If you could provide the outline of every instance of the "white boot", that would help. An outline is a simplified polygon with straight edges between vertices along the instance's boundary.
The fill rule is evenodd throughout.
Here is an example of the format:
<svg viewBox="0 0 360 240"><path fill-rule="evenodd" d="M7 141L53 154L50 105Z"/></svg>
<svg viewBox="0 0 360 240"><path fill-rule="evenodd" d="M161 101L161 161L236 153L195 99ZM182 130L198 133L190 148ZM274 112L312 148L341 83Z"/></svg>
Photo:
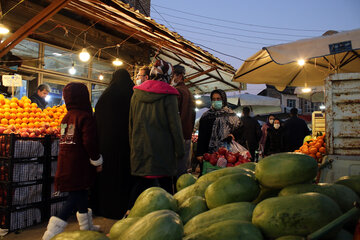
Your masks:
<svg viewBox="0 0 360 240"><path fill-rule="evenodd" d="M100 230L100 226L96 225L93 225L92 218L92 210L90 209L88 209L88 213L81 213L77 212L76 214L78 222L79 222L80 230L85 230L98 231Z"/></svg>
<svg viewBox="0 0 360 240"><path fill-rule="evenodd" d="M55 216L52 216L49 220L49 222L47 226L47 229L42 238L42 240L49 240L54 236L62 232L64 232L63 231L67 225L67 222Z"/></svg>

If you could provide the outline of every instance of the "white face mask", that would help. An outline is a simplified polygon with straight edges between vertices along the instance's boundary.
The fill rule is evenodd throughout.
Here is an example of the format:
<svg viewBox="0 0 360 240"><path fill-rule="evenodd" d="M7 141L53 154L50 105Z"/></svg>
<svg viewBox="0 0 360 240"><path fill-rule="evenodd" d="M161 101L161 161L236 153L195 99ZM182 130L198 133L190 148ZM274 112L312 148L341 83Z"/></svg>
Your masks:
<svg viewBox="0 0 360 240"><path fill-rule="evenodd" d="M136 81L136 85L140 85L142 83L141 80L141 79L137 80Z"/></svg>
<svg viewBox="0 0 360 240"><path fill-rule="evenodd" d="M273 118L272 120L271 118L269 121L270 124L273 124L274 122Z"/></svg>
<svg viewBox="0 0 360 240"><path fill-rule="evenodd" d="M277 129L279 129L280 125L281 124L274 124L274 128Z"/></svg>

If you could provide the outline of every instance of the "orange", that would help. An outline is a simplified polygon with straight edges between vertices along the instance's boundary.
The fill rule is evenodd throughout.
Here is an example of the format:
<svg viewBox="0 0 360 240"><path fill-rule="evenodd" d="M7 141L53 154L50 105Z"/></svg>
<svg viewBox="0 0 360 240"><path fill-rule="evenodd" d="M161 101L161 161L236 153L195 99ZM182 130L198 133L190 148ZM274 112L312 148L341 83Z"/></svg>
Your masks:
<svg viewBox="0 0 360 240"><path fill-rule="evenodd" d="M10 109L10 104L4 104L2 107L5 109Z"/></svg>
<svg viewBox="0 0 360 240"><path fill-rule="evenodd" d="M4 118L4 114L2 113L0 113L0 119Z"/></svg>
<svg viewBox="0 0 360 240"><path fill-rule="evenodd" d="M16 118L18 118L22 119L24 117L22 113L18 112L16 115Z"/></svg>
<svg viewBox="0 0 360 240"><path fill-rule="evenodd" d="M27 126L27 123L23 122L21 125L22 128L27 128L28 124Z"/></svg>
<svg viewBox="0 0 360 240"><path fill-rule="evenodd" d="M302 153L307 154L309 154L309 149L307 148L303 148Z"/></svg>
<svg viewBox="0 0 360 240"><path fill-rule="evenodd" d="M4 116L6 119L10 119L11 117L10 113L9 112L5 112L4 115Z"/></svg>
<svg viewBox="0 0 360 240"><path fill-rule="evenodd" d="M33 107L37 108L39 106L35 103L31 103L31 107Z"/></svg>
<svg viewBox="0 0 360 240"><path fill-rule="evenodd" d="M309 148L309 153L312 154L316 154L317 152L317 148L316 147L313 147Z"/></svg>
<svg viewBox="0 0 360 240"><path fill-rule="evenodd" d="M1 120L1 124L7 125L8 124L8 120L6 118L2 118Z"/></svg>
<svg viewBox="0 0 360 240"><path fill-rule="evenodd" d="M19 100L15 97L14 97L9 101L17 103Z"/></svg>
<svg viewBox="0 0 360 240"><path fill-rule="evenodd" d="M29 117L29 113L28 112L24 112L23 115L23 117L28 118Z"/></svg>
<svg viewBox="0 0 360 240"><path fill-rule="evenodd" d="M8 99L4 99L5 103L5 104L9 105L10 104L10 100Z"/></svg>
<svg viewBox="0 0 360 240"><path fill-rule="evenodd" d="M321 146L323 145L324 141L321 139L319 139L318 142Z"/></svg>
<svg viewBox="0 0 360 240"><path fill-rule="evenodd" d="M32 105L30 103L26 102L25 102L23 106L24 108L28 108Z"/></svg>
<svg viewBox="0 0 360 240"><path fill-rule="evenodd" d="M5 109L4 108L0 108L0 113L2 113L2 115L5 111Z"/></svg>
<svg viewBox="0 0 360 240"><path fill-rule="evenodd" d="M31 110L34 114L35 113L37 112L37 107L32 107Z"/></svg>
<svg viewBox="0 0 360 240"><path fill-rule="evenodd" d="M15 113L16 114L17 113L17 109L15 108L11 108L10 111L11 113Z"/></svg>
<svg viewBox="0 0 360 240"><path fill-rule="evenodd" d="M326 153L326 148L324 147L320 147L319 150L320 153Z"/></svg>
<svg viewBox="0 0 360 240"><path fill-rule="evenodd" d="M41 113L43 111L39 108L37 108L36 111L37 113Z"/></svg>
<svg viewBox="0 0 360 240"><path fill-rule="evenodd" d="M11 119L15 119L16 118L16 114L15 113L11 113L10 116Z"/></svg>
<svg viewBox="0 0 360 240"><path fill-rule="evenodd" d="M19 100L18 105L19 107L23 107L24 105L24 101L23 100Z"/></svg>
<svg viewBox="0 0 360 240"><path fill-rule="evenodd" d="M317 152L316 155L317 158L321 158L322 156L323 155L319 152Z"/></svg>
<svg viewBox="0 0 360 240"><path fill-rule="evenodd" d="M37 128L40 128L41 127L41 123L39 122L34 122L34 126Z"/></svg>
<svg viewBox="0 0 360 240"><path fill-rule="evenodd" d="M34 128L34 123L28 123L28 128Z"/></svg>
<svg viewBox="0 0 360 240"><path fill-rule="evenodd" d="M31 104L31 100L27 98L23 100L25 101L23 102Z"/></svg>
<svg viewBox="0 0 360 240"><path fill-rule="evenodd" d="M31 109L29 107L24 107L24 112L29 112L27 113L31 112Z"/></svg>
<svg viewBox="0 0 360 240"><path fill-rule="evenodd" d="M16 124L21 124L22 123L22 119L20 118L16 118L15 120Z"/></svg>
<svg viewBox="0 0 360 240"><path fill-rule="evenodd" d="M316 159L316 155L314 154L310 154L308 155Z"/></svg>
<svg viewBox="0 0 360 240"><path fill-rule="evenodd" d="M19 113L23 113L24 111L24 109L22 108L18 108L17 111Z"/></svg>
<svg viewBox="0 0 360 240"><path fill-rule="evenodd" d="M321 145L323 144L318 143L316 143L314 147L318 149L323 146Z"/></svg>
<svg viewBox="0 0 360 240"><path fill-rule="evenodd" d="M10 108L18 108L18 104L15 102L11 102L10 104Z"/></svg>
<svg viewBox="0 0 360 240"><path fill-rule="evenodd" d="M29 116L34 118L36 116L35 113L31 112L30 111Z"/></svg>
<svg viewBox="0 0 360 240"><path fill-rule="evenodd" d="M29 122L28 118L24 117L23 119L22 117L22 122L26 124L27 123Z"/></svg>
<svg viewBox="0 0 360 240"><path fill-rule="evenodd" d="M16 123L14 119L11 119L7 122L10 124L15 124Z"/></svg>
<svg viewBox="0 0 360 240"><path fill-rule="evenodd" d="M17 129L21 128L21 124L15 124L15 126Z"/></svg>
<svg viewBox="0 0 360 240"><path fill-rule="evenodd" d="M32 117L29 117L28 120L29 123L34 123L35 121L36 120Z"/></svg>

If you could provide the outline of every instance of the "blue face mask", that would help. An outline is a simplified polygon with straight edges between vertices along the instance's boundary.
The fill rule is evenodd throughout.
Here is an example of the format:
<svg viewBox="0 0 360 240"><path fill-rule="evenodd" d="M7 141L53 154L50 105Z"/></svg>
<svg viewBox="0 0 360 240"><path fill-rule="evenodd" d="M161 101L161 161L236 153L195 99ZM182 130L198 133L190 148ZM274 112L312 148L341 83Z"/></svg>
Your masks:
<svg viewBox="0 0 360 240"><path fill-rule="evenodd" d="M222 101L212 101L212 107L217 110L220 110L222 107L222 103L223 105Z"/></svg>

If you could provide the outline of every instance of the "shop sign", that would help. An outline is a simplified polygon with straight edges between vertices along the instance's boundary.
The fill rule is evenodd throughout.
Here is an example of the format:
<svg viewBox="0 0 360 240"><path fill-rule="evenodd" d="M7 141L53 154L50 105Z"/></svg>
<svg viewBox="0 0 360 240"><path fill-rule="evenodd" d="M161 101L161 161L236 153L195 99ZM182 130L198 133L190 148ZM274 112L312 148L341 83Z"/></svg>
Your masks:
<svg viewBox="0 0 360 240"><path fill-rule="evenodd" d="M20 75L3 75L2 78L2 84L5 86L13 86L15 87L22 86L22 76Z"/></svg>

